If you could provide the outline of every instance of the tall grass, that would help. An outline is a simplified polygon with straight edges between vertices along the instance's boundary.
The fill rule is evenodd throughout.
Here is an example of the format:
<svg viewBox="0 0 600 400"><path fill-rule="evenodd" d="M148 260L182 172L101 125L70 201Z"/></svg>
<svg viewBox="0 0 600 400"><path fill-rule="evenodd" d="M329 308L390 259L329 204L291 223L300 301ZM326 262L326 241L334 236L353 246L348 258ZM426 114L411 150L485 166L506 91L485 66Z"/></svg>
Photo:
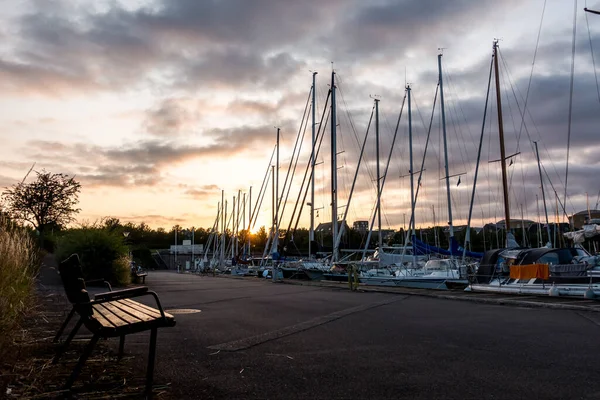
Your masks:
<svg viewBox="0 0 600 400"><path fill-rule="evenodd" d="M0 349L5 348L2 341L7 342L25 311L31 304L35 278L39 270L40 262L40 254L36 243L27 230L12 223L0 215Z"/></svg>

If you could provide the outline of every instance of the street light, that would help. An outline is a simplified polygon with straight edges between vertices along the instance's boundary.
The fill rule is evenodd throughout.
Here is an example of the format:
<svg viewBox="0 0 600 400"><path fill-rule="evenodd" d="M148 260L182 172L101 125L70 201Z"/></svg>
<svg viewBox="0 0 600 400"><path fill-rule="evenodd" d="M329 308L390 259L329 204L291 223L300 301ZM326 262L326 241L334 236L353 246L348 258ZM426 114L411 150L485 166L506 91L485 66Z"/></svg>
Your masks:
<svg viewBox="0 0 600 400"><path fill-rule="evenodd" d="M124 240L128 250L128 257L131 264L131 253L128 241L127 239L128 239L130 233L129 231L125 231L124 230L123 235L125 239Z"/></svg>

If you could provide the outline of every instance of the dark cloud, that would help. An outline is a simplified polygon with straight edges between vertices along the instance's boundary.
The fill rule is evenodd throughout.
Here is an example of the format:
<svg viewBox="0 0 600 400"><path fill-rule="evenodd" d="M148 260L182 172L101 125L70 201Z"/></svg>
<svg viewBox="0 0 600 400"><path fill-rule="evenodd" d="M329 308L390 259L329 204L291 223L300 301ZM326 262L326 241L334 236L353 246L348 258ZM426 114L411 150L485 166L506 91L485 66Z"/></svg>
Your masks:
<svg viewBox="0 0 600 400"><path fill-rule="evenodd" d="M163 100L157 107L146 111L143 126L147 132L153 135L161 137L172 137L179 136L183 134L188 134L195 130L195 126L199 119L199 113L192 106L192 110L186 103L185 99L168 98Z"/></svg>

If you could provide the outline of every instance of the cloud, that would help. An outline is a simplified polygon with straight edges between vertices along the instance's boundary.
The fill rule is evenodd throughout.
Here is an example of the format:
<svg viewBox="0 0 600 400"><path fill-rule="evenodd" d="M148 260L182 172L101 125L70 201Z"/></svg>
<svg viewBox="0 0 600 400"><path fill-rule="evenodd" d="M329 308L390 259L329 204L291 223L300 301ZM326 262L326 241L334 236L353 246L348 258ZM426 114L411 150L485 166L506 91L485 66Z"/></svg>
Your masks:
<svg viewBox="0 0 600 400"><path fill-rule="evenodd" d="M146 111L143 126L148 133L158 137L174 137L190 133L195 130L195 126L198 122L200 117L198 111L194 109L194 102L189 99L183 99L170 98L163 99L157 107Z"/></svg>

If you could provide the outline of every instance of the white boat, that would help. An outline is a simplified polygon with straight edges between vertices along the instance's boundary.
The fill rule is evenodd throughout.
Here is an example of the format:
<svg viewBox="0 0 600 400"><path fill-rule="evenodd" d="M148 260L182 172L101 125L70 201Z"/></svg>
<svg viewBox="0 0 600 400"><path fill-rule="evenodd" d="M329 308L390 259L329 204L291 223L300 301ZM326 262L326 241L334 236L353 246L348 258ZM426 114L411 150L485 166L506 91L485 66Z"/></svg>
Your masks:
<svg viewBox="0 0 600 400"><path fill-rule="evenodd" d="M431 259L421 268L414 268L398 267L391 273L387 273L382 271L391 271L386 269L376 270L371 270L361 274L360 282L366 285L406 287L415 288L440 289L450 289L446 282L450 281L455 285L459 284L463 281L465 286L467 282L464 276L461 277L461 273L458 262L454 259Z"/></svg>
<svg viewBox="0 0 600 400"><path fill-rule="evenodd" d="M533 295L570 296L592 298L600 296L600 268L597 264L597 257L589 255L583 248L544 248L511 250L501 249L491 250L486 253L472 281L465 290L469 291Z"/></svg>

